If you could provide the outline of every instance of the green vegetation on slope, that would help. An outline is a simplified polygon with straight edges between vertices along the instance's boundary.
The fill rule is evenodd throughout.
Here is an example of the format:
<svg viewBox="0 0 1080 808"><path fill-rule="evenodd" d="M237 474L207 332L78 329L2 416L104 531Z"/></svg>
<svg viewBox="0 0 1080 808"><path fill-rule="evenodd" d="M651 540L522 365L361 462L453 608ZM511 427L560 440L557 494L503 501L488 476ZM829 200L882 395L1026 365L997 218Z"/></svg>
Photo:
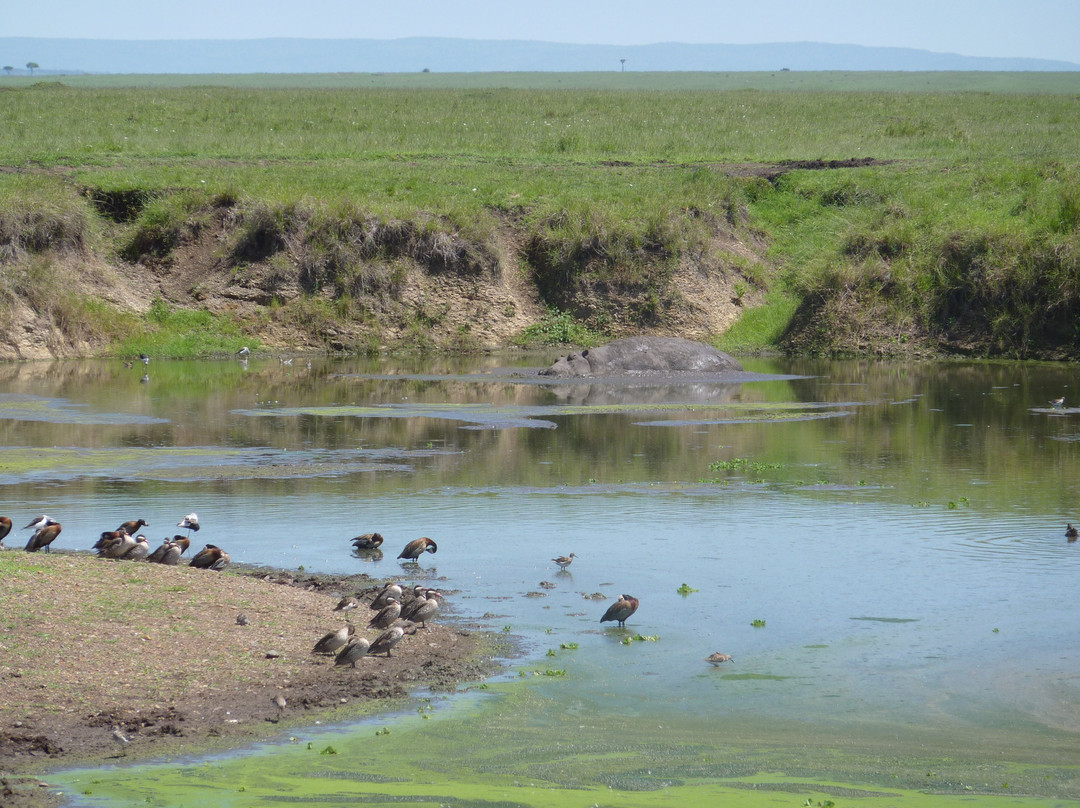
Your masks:
<svg viewBox="0 0 1080 808"><path fill-rule="evenodd" d="M394 297L406 264L431 273L498 273L508 245L542 301L596 332L666 326L680 307L676 268L688 264L723 273L741 289L768 291L769 312L737 327L728 344L746 349L771 345L795 351L898 353L941 350L1007 356L1073 356L1077 352L1079 191L1077 99L1056 76L1049 92L823 91L792 83L811 75L792 74L778 90L406 88L214 87L75 89L55 84L33 84L3 95L9 137L0 142L0 164L18 169L0 176L0 262L22 266L56 248L76 253L95 243L120 261L168 261L176 247L225 222L231 243L222 254L223 272L264 260L282 274L298 275L309 301L292 315L299 319L378 319L379 300ZM767 244L771 267L749 264L716 245L719 235ZM345 301L328 309L314 295ZM0 288L0 307L16 293ZM873 161L832 166L827 161Z"/></svg>

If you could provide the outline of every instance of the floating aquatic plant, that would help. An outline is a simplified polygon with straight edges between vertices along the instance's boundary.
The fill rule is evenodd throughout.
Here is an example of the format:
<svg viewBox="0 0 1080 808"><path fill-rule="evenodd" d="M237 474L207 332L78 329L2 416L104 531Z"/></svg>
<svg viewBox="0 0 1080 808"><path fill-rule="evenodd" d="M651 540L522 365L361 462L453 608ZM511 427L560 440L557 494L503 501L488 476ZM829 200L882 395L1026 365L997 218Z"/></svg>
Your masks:
<svg viewBox="0 0 1080 808"><path fill-rule="evenodd" d="M561 644L560 648L564 650L576 650L579 648L579 644L576 642L567 642Z"/></svg>
<svg viewBox="0 0 1080 808"><path fill-rule="evenodd" d="M658 635L645 635L637 634L625 638L620 642L625 645L629 645L635 642L655 642L660 639Z"/></svg>
<svg viewBox="0 0 1080 808"><path fill-rule="evenodd" d="M762 628L766 626L766 620L762 619L754 619L751 623L752 627L758 628Z"/></svg>
<svg viewBox="0 0 1080 808"><path fill-rule="evenodd" d="M679 594L685 597L692 593L700 591L698 589L690 587L685 581L677 590L678 594Z"/></svg>

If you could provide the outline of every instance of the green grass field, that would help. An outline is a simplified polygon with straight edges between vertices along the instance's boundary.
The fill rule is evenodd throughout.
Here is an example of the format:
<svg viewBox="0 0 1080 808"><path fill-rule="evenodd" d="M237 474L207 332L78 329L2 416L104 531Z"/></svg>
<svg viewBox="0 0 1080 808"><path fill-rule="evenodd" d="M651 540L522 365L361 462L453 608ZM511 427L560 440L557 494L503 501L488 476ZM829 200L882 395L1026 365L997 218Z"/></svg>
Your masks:
<svg viewBox="0 0 1080 808"><path fill-rule="evenodd" d="M133 227L159 232L225 196L286 221L299 204L330 220L354 221L359 215L419 223L419 230L451 228L484 251L496 227L509 219L522 230L526 259L549 284L562 284L598 259L614 271L702 251L718 225L764 236L779 271L756 280L768 288L783 286L782 312L814 305L820 317L853 315L829 309L838 300L860 300L859 308L973 346L976 352L1047 356L1074 342L1080 308L1077 227L1080 222L1080 73L780 73L769 74L419 74L315 76L71 76L58 81L0 79L0 167L0 241L33 249L56 240L88 241L108 230L83 193L132 192L174 201L145 207ZM786 173L776 181L740 176L741 164L873 158L876 166ZM548 301L573 309L572 293ZM775 322L762 333L783 334Z"/></svg>

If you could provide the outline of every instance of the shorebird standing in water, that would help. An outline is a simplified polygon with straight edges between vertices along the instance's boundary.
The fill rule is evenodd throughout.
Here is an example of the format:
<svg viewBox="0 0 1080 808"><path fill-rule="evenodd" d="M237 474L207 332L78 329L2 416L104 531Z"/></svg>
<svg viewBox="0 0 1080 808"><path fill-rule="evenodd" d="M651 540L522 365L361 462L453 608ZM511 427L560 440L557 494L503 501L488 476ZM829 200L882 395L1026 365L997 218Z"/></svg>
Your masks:
<svg viewBox="0 0 1080 808"><path fill-rule="evenodd" d="M575 557L576 557L575 553L571 553L567 556L562 556L551 559L561 568L559 569L564 571L572 564Z"/></svg>
<svg viewBox="0 0 1080 808"><path fill-rule="evenodd" d="M1049 402L1053 408L1060 409L1064 407L1064 397L1060 397L1049 401Z"/></svg>
<svg viewBox="0 0 1080 808"><path fill-rule="evenodd" d="M704 660L715 666L718 666L724 663L734 661L731 655L719 652L715 652L704 658Z"/></svg>
<svg viewBox="0 0 1080 808"><path fill-rule="evenodd" d="M198 514L193 512L183 518L176 526L187 529L189 538L191 531L199 531L200 527Z"/></svg>
<svg viewBox="0 0 1080 808"><path fill-rule="evenodd" d="M639 605L639 599L626 594L622 594L619 599L608 608L603 616L600 620L601 623L608 621L616 621L620 627L624 627L626 620L635 613Z"/></svg>

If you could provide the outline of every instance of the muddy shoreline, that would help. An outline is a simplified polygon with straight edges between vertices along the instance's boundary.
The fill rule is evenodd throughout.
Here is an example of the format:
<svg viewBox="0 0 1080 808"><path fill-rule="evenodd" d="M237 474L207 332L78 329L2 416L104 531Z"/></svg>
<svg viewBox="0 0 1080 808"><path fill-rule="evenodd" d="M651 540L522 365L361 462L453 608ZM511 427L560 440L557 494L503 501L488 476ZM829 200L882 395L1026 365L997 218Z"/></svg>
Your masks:
<svg viewBox="0 0 1080 808"><path fill-rule="evenodd" d="M374 614L367 605L384 581L364 575L334 576L257 567L236 567L225 573L100 559L85 553L28 554L11 550L2 554L1 602L12 612L0 651L0 805L33 806L55 804L41 778L51 769L234 747L276 735L288 726L347 720L386 707L418 690L447 691L496 673L510 649L502 638L452 620L452 594L439 619L403 640L390 656L364 657L355 668L334 666L334 658L311 653L321 634L351 621L359 635L374 638L379 631L365 627ZM58 652L44 652L35 638L64 635L68 644ZM357 597L361 607L344 614L333 609L344 596ZM124 604L137 602L155 604L146 611ZM286 699L283 710L273 701L278 695ZM122 746L113 729L131 741ZM114 595L123 590L119 610Z"/></svg>

